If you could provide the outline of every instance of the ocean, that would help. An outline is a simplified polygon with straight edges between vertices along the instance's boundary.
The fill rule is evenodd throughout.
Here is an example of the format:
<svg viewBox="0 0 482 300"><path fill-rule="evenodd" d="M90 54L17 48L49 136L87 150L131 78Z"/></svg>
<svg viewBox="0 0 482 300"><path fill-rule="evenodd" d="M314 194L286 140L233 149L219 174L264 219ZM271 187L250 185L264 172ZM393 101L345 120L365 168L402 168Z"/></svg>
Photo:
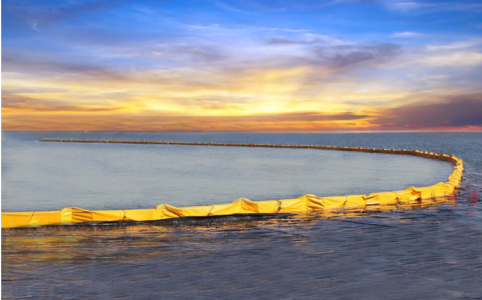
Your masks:
<svg viewBox="0 0 482 300"><path fill-rule="evenodd" d="M300 149L238 148L167 145L51 143L39 142L40 138L169 141L186 142L306 144L433 151L457 156L464 161L465 171L461 189L454 200L438 205L352 215L247 216L176 220L130 226L71 226L2 230L2 298L65 299L98 299L102 298L169 299L318 299L323 298L392 299L479 299L482 295L480 281L482 277L482 211L481 207L482 177L482 133L341 133L319 134L227 133L39 132L2 132L2 211L56 210L72 206L88 209L126 209L149 208L161 203L182 206L228 203L240 197L258 200L295 198L308 193L323 196L358 194L402 189L412 186L427 186L446 180L451 171L450 163L409 156Z"/></svg>

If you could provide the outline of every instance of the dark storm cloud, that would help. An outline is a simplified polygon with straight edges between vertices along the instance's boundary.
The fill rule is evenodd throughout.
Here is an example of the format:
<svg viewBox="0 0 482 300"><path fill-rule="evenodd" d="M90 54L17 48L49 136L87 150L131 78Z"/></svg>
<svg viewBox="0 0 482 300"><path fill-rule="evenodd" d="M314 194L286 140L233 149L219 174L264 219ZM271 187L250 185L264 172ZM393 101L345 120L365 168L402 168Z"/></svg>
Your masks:
<svg viewBox="0 0 482 300"><path fill-rule="evenodd" d="M379 124L391 124L391 126L406 127L413 127L415 126L422 127L463 126L476 125L482 125L482 94L466 94L436 99L438 102L419 102L383 111L382 116L372 122Z"/></svg>

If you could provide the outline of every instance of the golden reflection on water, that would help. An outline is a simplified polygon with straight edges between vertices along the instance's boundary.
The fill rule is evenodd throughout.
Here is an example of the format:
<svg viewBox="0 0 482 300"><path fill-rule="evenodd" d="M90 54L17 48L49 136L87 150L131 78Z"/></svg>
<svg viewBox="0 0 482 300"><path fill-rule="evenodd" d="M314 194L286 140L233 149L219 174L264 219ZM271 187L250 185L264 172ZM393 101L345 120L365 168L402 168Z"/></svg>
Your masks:
<svg viewBox="0 0 482 300"><path fill-rule="evenodd" d="M367 216L386 211L406 211L429 207L435 207L440 204L454 204L454 198L425 200L421 203L417 203L395 206L376 206L363 210L350 210L308 214L290 215L242 215L212 218L185 218L172 220L137 223L117 223L61 226L48 226L25 229L2 229L2 269L7 270L13 266L34 261L43 261L47 262L107 260L118 261L151 259L156 256L160 256L164 259L183 255L187 253L203 255L221 248L232 241L239 243L249 243L277 239L287 239L295 243L303 243L306 237L304 233L309 231L318 221L334 219L355 222ZM395 222L405 222L396 218Z"/></svg>

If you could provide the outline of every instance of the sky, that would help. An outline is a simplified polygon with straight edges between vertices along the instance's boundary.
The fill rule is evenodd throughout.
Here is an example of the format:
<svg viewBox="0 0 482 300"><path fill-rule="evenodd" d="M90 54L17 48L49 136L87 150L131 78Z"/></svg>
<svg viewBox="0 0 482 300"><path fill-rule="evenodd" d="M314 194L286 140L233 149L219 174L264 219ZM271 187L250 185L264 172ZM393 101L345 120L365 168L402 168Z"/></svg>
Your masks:
<svg viewBox="0 0 482 300"><path fill-rule="evenodd" d="M330 0L326 1L288 0L255 1L242 0L171 1L91 0L2 0L2 131L233 131L300 132L431 131L482 131L482 1L381 0Z"/></svg>

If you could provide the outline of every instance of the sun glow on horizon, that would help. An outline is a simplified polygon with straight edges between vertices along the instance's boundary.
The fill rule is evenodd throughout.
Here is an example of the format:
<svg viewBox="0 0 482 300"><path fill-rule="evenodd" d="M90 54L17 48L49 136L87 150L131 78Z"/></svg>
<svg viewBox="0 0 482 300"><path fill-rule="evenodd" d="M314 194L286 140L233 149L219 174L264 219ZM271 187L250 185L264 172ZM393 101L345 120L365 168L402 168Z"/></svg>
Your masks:
<svg viewBox="0 0 482 300"><path fill-rule="evenodd" d="M231 10L209 1L200 6L193 3L188 11L174 3L124 2L111 5L83 0L66 3L50 1L27 1L21 7L12 0L2 2L2 130L97 130L256 131L396 131L416 130L457 131L482 131L482 59L482 41L477 23L482 13L461 2L448 2L437 7L419 6L410 9L410 13L384 1L354 2L334 2L329 4L266 1L266 8L230 1ZM418 22L417 15L427 16L432 28L430 32ZM343 24L334 16L343 16Z"/></svg>

